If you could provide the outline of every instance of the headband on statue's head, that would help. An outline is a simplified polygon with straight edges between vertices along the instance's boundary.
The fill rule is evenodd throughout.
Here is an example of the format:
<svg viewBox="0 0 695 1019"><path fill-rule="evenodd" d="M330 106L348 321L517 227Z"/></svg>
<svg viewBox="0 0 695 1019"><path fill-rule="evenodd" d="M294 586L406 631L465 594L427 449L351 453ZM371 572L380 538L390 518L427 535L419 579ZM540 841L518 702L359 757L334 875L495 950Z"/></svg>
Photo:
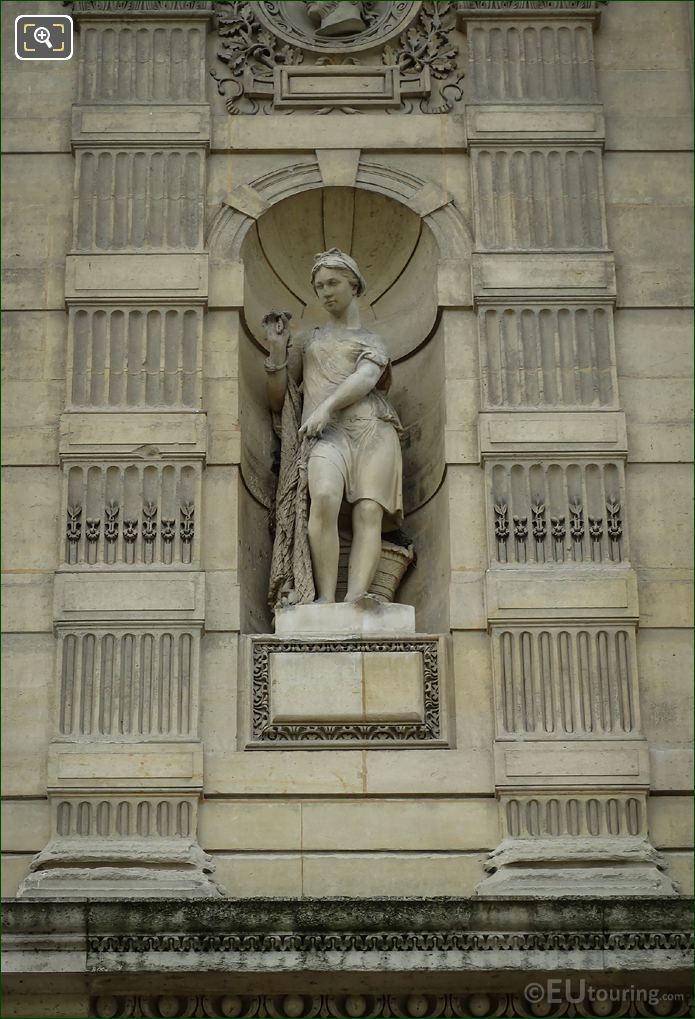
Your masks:
<svg viewBox="0 0 695 1019"><path fill-rule="evenodd" d="M366 291L366 282L355 260L337 248L332 248L327 251L319 253L315 256L314 264L311 271L311 280L313 285L314 278L319 269L324 268L335 268L346 269L353 273L356 278L358 283L358 287L356 296L362 296Z"/></svg>

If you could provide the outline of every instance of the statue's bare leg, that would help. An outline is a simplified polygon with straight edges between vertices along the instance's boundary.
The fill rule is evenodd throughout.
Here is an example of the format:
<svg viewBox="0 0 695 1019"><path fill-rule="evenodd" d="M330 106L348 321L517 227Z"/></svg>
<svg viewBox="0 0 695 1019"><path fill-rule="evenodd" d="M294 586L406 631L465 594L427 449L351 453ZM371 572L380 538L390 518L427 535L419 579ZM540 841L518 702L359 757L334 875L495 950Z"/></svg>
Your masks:
<svg viewBox="0 0 695 1019"><path fill-rule="evenodd" d="M313 566L314 579L319 602L335 602L339 554L338 517L342 501L344 486L343 477L336 467L328 461L319 457L309 459L308 480L310 507L308 526L308 534Z"/></svg>
<svg viewBox="0 0 695 1019"><path fill-rule="evenodd" d="M348 573L348 588L344 601L355 601L367 594L376 572L381 552L381 532L383 509L380 504L372 500L362 499L355 503L352 514L352 526L353 534Z"/></svg>

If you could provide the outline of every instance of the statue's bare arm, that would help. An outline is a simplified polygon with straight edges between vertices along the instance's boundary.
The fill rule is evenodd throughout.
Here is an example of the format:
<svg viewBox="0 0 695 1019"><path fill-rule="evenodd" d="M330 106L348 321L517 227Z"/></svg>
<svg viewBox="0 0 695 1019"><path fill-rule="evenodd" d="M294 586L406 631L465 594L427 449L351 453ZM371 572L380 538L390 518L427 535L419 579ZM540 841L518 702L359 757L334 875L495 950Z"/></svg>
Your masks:
<svg viewBox="0 0 695 1019"><path fill-rule="evenodd" d="M365 359L358 366L350 376L337 386L335 390L315 409L299 430L299 436L315 437L319 436L337 411L349 406L361 399L374 389L379 381L384 370L382 366Z"/></svg>
<svg viewBox="0 0 695 1019"><path fill-rule="evenodd" d="M291 339L288 324L290 316L286 313L272 312L264 318L263 322L269 349L267 386L268 398L271 410L279 413L282 409L287 387L287 371L291 373L296 382L300 380L302 372L302 349L304 337L303 333Z"/></svg>

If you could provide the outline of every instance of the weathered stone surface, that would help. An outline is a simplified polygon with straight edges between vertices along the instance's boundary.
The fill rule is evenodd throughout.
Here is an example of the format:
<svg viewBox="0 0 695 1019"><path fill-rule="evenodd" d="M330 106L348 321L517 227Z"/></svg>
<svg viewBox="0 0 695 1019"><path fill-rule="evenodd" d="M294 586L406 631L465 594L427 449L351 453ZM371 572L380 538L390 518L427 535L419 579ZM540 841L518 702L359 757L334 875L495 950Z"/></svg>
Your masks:
<svg viewBox="0 0 695 1019"><path fill-rule="evenodd" d="M504 840L491 855L485 867L491 874L476 890L478 895L521 897L537 895L605 895L609 897L635 895L642 897L676 895L678 890L669 876L663 873L665 862L646 839L626 838L615 839L594 837L589 839L569 838Z"/></svg>
<svg viewBox="0 0 695 1019"><path fill-rule="evenodd" d="M375 601L366 600L358 605L336 603L329 605L299 605L281 609L276 612L276 635L300 636L305 635L358 635L415 633L415 614L412 606L395 604L381 604Z"/></svg>
<svg viewBox="0 0 695 1019"><path fill-rule="evenodd" d="M70 840L29 882L40 895L170 895L177 908L145 906L89 914L90 930L127 935L139 915L146 935L195 933L213 914L205 902L187 912L182 896L211 893L208 878L188 880L173 854L142 865L143 840L175 840L213 852L219 881L237 901L215 921L228 939L251 916L254 936L275 932L277 907L238 901L261 895L322 898L283 924L295 932L336 919L327 896L355 895L339 923L363 922L376 895L471 896L484 877L484 855L509 835L525 844L486 887L541 897L534 906L440 902L439 926L477 916L485 937L500 937L500 919L523 943L417 942L434 914L397 906L369 922L377 933L406 915L408 944L281 951L196 944L195 952L86 950L86 913L70 933L70 907L38 904L23 929L55 993L55 1014L223 1014L237 1006L161 984L161 969L220 970L230 993L253 991L255 1014L292 1014L272 981L259 997L240 970L272 970L304 995L303 971L371 972L365 994L398 995L391 1012L438 1014L429 968L450 1014L529 1014L514 996L534 966L557 972L558 961L574 974L664 974L672 982L687 964L670 932L678 906L648 896L693 886L686 798L692 785L689 497L691 449L691 89L689 4L458 4L458 26L445 25L450 64L466 71L464 109L447 66L422 63L402 32L364 52L348 34L325 37L326 8L301 31L317 48L262 79L240 81L245 113L229 116L239 99L209 76L222 42L211 28L212 3L78 4L80 60L36 66L11 57L13 21L23 5L6 2L6 113L5 550L5 890L14 897L33 853L58 837ZM366 324L383 335L394 363L392 396L403 422L405 531L420 557L400 589L423 633L440 634L441 730L433 744L364 740L351 749L303 741L267 754L249 746L251 669L238 637L271 632L267 600L275 440L264 396L262 313L269 306L291 309L297 330L321 319L309 279L314 252L335 246L358 258L371 286L362 306ZM295 689L283 707L325 726L335 719L418 725L424 710L419 660L390 646L384 651L320 650L292 659ZM297 609L277 617L283 638L418 638L405 603L383 633L354 620L299 632ZM452 997L450 973L467 989L471 972L487 1003ZM44 1002L19 996L7 1014L41 1014ZM64 997L87 985L86 969L99 968L92 1001ZM610 941L567 948L577 928ZM249 96L262 107L294 110L291 116L250 114ZM368 4L357 9L357 34L371 32ZM515 967L518 980L508 994L491 990ZM320 1007L338 1016L350 1010L336 995ZM414 1004L401 995L404 979L424 992ZM612 891L622 900L597 905L584 896ZM543 898L580 892L582 899L563 906ZM182 520L179 494L189 492L194 514ZM136 968L129 999L119 969ZM20 960L18 979L44 990ZM302 20L304 4L285 5L287 15Z"/></svg>

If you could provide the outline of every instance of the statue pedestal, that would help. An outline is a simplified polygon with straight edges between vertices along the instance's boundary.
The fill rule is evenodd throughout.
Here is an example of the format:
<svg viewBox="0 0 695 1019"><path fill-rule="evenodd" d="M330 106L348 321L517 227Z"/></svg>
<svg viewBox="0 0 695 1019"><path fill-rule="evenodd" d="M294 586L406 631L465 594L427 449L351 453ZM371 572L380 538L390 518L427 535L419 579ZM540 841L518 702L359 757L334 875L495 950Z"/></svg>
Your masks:
<svg viewBox="0 0 695 1019"><path fill-rule="evenodd" d="M276 613L276 634L247 637L248 668L252 677L250 748L284 748L293 743L302 748L334 746L368 747L426 744L446 745L442 716L440 663L444 660L439 636L416 634L414 610L411 606L380 603L369 598L355 604L310 604L281 609Z"/></svg>
<svg viewBox="0 0 695 1019"><path fill-rule="evenodd" d="M275 629L276 635L305 636L309 635L334 636L351 635L355 636L409 634L415 634L415 611L412 606L393 603L383 603L371 598L366 598L357 603L345 603L341 602L325 604L316 603L293 606L276 610Z"/></svg>

